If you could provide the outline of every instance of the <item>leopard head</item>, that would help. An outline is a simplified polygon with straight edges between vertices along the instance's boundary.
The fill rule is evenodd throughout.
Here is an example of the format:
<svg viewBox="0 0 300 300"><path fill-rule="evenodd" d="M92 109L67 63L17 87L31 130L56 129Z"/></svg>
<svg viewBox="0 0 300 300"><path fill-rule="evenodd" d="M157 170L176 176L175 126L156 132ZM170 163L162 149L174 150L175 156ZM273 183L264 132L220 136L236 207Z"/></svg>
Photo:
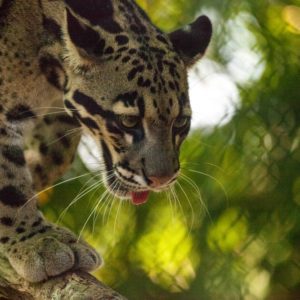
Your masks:
<svg viewBox="0 0 300 300"><path fill-rule="evenodd" d="M190 129L191 111L188 94L187 71L203 54L210 41L212 30L210 20L204 16L199 17L194 23L169 34L163 33L153 25L145 14L133 1L89 0L82 1L74 0L66 0L66 19L64 31L65 41L64 61L68 79L65 89L64 100L66 109L86 127L100 145L105 168L103 175L108 189L119 197L130 198L136 205L145 202L150 191L159 191L165 189L176 180L180 169L179 158L179 150Z"/></svg>

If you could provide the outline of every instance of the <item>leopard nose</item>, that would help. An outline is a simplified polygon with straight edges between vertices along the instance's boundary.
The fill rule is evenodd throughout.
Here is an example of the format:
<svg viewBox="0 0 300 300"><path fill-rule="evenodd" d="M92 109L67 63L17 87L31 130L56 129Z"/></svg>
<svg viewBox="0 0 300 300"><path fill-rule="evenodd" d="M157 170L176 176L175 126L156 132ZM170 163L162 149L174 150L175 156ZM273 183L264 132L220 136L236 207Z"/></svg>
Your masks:
<svg viewBox="0 0 300 300"><path fill-rule="evenodd" d="M174 179L175 179L175 176L173 175L171 176L152 176L148 178L150 182L150 186L154 188L158 188L168 184L169 183Z"/></svg>

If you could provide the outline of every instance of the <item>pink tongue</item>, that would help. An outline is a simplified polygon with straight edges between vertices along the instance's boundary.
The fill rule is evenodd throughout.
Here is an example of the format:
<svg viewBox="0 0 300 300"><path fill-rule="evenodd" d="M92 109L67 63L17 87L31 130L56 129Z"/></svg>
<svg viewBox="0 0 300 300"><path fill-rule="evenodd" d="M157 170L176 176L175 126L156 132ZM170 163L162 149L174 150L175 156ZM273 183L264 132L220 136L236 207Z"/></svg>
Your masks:
<svg viewBox="0 0 300 300"><path fill-rule="evenodd" d="M139 205L144 203L147 202L148 197L149 193L149 191L144 191L142 192L132 192L131 195L132 203L136 205Z"/></svg>

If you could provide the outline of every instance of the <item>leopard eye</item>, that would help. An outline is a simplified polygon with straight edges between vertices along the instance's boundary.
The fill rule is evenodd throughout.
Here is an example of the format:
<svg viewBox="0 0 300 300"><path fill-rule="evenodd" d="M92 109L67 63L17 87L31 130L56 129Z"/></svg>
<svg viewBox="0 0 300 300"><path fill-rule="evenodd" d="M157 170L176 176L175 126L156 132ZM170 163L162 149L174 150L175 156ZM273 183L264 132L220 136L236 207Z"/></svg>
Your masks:
<svg viewBox="0 0 300 300"><path fill-rule="evenodd" d="M125 128L128 129L133 129L137 127L140 123L140 117L138 116L121 116L119 120L120 125Z"/></svg>
<svg viewBox="0 0 300 300"><path fill-rule="evenodd" d="M185 127L189 124L190 118L188 117L178 117L174 122L173 126L175 127L173 128L180 129L181 129Z"/></svg>

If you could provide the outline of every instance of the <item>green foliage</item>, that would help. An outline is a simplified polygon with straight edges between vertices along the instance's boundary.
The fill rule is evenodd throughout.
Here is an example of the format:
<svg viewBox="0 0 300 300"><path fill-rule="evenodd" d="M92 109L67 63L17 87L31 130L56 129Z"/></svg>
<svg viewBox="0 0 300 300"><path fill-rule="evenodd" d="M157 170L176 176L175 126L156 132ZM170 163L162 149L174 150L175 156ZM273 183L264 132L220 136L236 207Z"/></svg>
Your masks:
<svg viewBox="0 0 300 300"><path fill-rule="evenodd" d="M95 274L131 299L300 299L300 87L300 51L300 7L298 1L279 1L177 0L160 1L154 0L138 0L158 26L169 31L192 20L203 11L212 18L214 25L214 38L208 54L209 59L216 67L213 72L220 70L229 76L238 89L239 103L230 121L211 128L202 128L193 131L182 149L183 174L173 194L153 195L146 205L136 208L127 203L103 201L86 224L84 223L104 192L103 186L85 195L74 205L69 208L61 222L79 234L84 225L83 236L104 255L105 266ZM43 208L46 214L55 222L71 200L75 198L88 180L88 186L97 183L98 178L88 175L55 188L52 199ZM247 74L247 80L241 81L230 71L230 64L237 54L246 44L259 59L253 71L260 70L257 74ZM65 179L83 174L88 171L78 158L72 170L66 175Z"/></svg>

